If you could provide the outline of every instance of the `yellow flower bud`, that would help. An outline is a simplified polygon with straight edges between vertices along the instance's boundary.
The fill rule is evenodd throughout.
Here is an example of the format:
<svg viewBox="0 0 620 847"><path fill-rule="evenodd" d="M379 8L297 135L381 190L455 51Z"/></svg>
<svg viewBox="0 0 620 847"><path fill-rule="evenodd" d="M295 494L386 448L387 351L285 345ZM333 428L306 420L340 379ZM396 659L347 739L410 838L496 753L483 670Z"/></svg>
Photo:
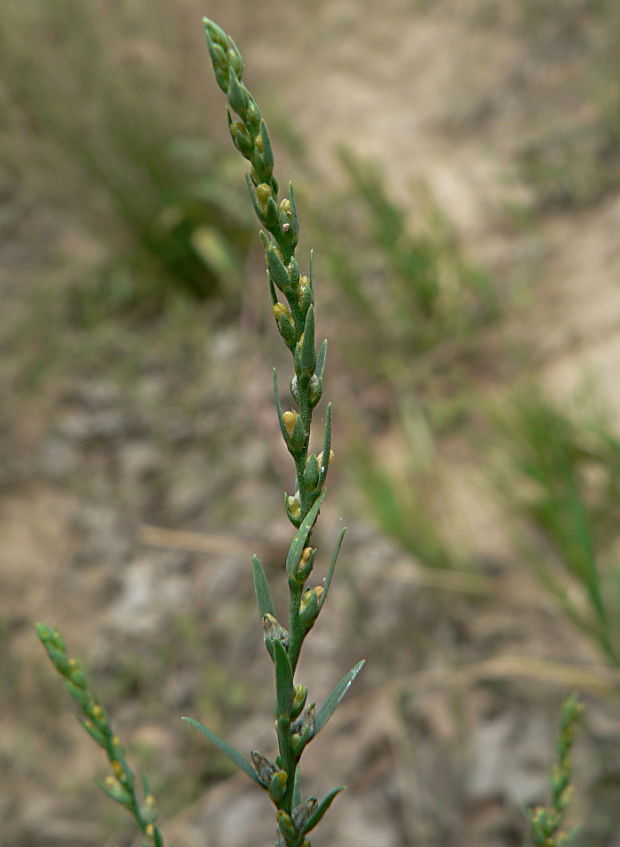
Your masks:
<svg viewBox="0 0 620 847"><path fill-rule="evenodd" d="M119 761L115 760L111 761L111 766L117 778L121 778L124 777L124 771L123 767Z"/></svg>
<svg viewBox="0 0 620 847"><path fill-rule="evenodd" d="M146 827L145 829L145 833L149 838L153 838L154 834L154 828L153 824L149 823Z"/></svg>
<svg viewBox="0 0 620 847"><path fill-rule="evenodd" d="M301 506L300 502L298 498L294 496L287 496L287 508L288 512L292 518L296 519L300 517L301 513Z"/></svg>
<svg viewBox="0 0 620 847"><path fill-rule="evenodd" d="M272 191L270 186L266 183L262 183L257 186L256 191L256 195L259 203L262 207L272 195Z"/></svg>
<svg viewBox="0 0 620 847"><path fill-rule="evenodd" d="M273 305L273 311L274 315L277 319L285 317L292 321L292 316L289 306L279 302Z"/></svg>
<svg viewBox="0 0 620 847"><path fill-rule="evenodd" d="M317 456L318 464L319 462L319 467L323 468L323 452L321 451ZM330 449L329 454L329 459L328 464L332 463L334 459L334 451Z"/></svg>
<svg viewBox="0 0 620 847"><path fill-rule="evenodd" d="M289 436L292 437L294 432L298 416L298 412L290 411L290 410L283 413L282 418L285 429Z"/></svg>

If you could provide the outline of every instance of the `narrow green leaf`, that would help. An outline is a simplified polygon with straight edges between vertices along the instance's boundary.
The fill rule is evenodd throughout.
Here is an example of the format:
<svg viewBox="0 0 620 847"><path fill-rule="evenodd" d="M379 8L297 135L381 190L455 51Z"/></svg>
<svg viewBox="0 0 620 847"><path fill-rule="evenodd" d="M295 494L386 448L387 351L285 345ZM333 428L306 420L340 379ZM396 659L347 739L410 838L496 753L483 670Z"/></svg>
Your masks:
<svg viewBox="0 0 620 847"><path fill-rule="evenodd" d="M323 491L319 496L301 523L298 530L293 538L287 555L286 566L286 572L289 577L293 575L305 546L308 537L317 518L321 505L327 491Z"/></svg>
<svg viewBox="0 0 620 847"><path fill-rule="evenodd" d="M314 372L316 360L315 353L314 309L312 303L308 309L305 320L303 341L301 355L301 372L307 376L311 376Z"/></svg>
<svg viewBox="0 0 620 847"><path fill-rule="evenodd" d="M364 659L359 662L349 671L344 676L334 688L320 708L316 716L315 721L314 736L316 736L325 725L330 718L341 701L352 683L365 664Z"/></svg>
<svg viewBox="0 0 620 847"><path fill-rule="evenodd" d="M300 805L302 801L301 773L301 769L298 763L295 769L294 783L293 796L292 802L294 807Z"/></svg>
<svg viewBox="0 0 620 847"><path fill-rule="evenodd" d="M246 182L248 190L249 195L256 215L259 220L262 220L262 213L259 207L255 191L256 187L250 175L246 173Z"/></svg>
<svg viewBox="0 0 620 847"><path fill-rule="evenodd" d="M289 262L288 268L287 268L291 285L294 290L299 283L301 274L299 268L296 258L292 256Z"/></svg>
<svg viewBox="0 0 620 847"><path fill-rule="evenodd" d="M256 555L253 555L252 563L253 569L253 582L260 619L262 620L265 614L272 614L275 618L275 612L266 575L259 559Z"/></svg>
<svg viewBox="0 0 620 847"><path fill-rule="evenodd" d="M283 420L283 412L279 390L277 372L275 368L273 368L273 385L274 397L278 420L282 436L286 444L288 445L288 434L286 431Z"/></svg>
<svg viewBox="0 0 620 847"><path fill-rule="evenodd" d="M289 716L292 710L294 694L293 675L289 658L285 648L278 640L273 643L274 653L276 688L277 712L280 716Z"/></svg>
<svg viewBox="0 0 620 847"><path fill-rule="evenodd" d="M324 592L321 599L320 608L322 608L327 598L338 556L348 527L343 527L340 532L332 556L326 577L324 581Z"/></svg>
<svg viewBox="0 0 620 847"><path fill-rule="evenodd" d="M269 275L267 273L271 300L272 298L272 305L275 306L278 302L277 291L276 293L275 287Z"/></svg>
<svg viewBox="0 0 620 847"><path fill-rule="evenodd" d="M77 718L79 723L83 728L93 739L100 747L104 747L105 743L103 735L93 726L89 726L86 721L80 718Z"/></svg>
<svg viewBox="0 0 620 847"><path fill-rule="evenodd" d="M299 236L299 223L293 184L289 181L289 200L291 208L290 231L289 233L291 245L294 248L297 244Z"/></svg>
<svg viewBox="0 0 620 847"><path fill-rule="evenodd" d="M274 169L274 160L270 137L264 120L261 120L260 125L260 134L263 148L262 153L263 162L270 173Z"/></svg>
<svg viewBox="0 0 620 847"><path fill-rule="evenodd" d="M321 380L323 379L327 349L328 343L326 338L322 343L318 353L315 372L317 377Z"/></svg>
<svg viewBox="0 0 620 847"><path fill-rule="evenodd" d="M128 809L132 801L130 795L124 790L122 786L118 785L116 793L103 782L99 780L95 780L96 783L101 790L113 800Z"/></svg>
<svg viewBox="0 0 620 847"><path fill-rule="evenodd" d="M320 483L324 482L327 476L330 462L331 440L331 426L332 406L329 402L326 408L322 457L322 462L320 470Z"/></svg>
<svg viewBox="0 0 620 847"><path fill-rule="evenodd" d="M250 763L236 750L213 731L197 720L189 717L182 717L181 719L195 727L226 755L238 768L244 772L254 781L263 787L256 773Z"/></svg>
<svg viewBox="0 0 620 847"><path fill-rule="evenodd" d="M301 830L301 834L305 835L317 826L331 805L336 796L346 788L344 786L340 786L329 792L319 803L315 811L310 817Z"/></svg>

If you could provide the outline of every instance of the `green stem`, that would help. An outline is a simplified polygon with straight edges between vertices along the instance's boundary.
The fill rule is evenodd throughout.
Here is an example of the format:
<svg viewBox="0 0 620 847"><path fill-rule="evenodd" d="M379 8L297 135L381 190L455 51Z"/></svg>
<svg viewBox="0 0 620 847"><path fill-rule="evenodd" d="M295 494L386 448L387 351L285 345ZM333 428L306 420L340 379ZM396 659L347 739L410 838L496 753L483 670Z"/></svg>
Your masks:
<svg viewBox="0 0 620 847"><path fill-rule="evenodd" d="M290 639L288 649L288 654L292 669L294 674L297 666L305 634L300 622L299 613L301 598L303 591L303 586L289 583L289 591L290 595L289 608L289 631Z"/></svg>

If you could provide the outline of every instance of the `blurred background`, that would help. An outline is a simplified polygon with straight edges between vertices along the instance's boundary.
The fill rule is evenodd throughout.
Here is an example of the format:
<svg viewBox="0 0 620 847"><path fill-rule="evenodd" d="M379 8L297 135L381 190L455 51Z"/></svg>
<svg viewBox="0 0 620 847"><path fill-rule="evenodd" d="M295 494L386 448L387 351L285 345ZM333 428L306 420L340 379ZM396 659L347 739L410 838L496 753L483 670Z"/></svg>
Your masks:
<svg viewBox="0 0 620 847"><path fill-rule="evenodd" d="M360 656L369 664L321 739L307 752L307 788L320 795L339 782L350 786L312 839L318 845L390 847L505 847L527 844L526 809L545 800L559 704L570 689L582 692L587 710L576 753L576 845L620 846L620 396L616 387L620 361L620 8L614 0L267 0L261 3L206 0L4 0L0 26L0 348L0 641L0 844L4 847L132 845L134 828L93 782L107 774L102 756L72 717L73 706L34 637L35 620L61 625L70 649L84 660L137 769L149 773L167 837L180 847L272 844L273 820L267 800L178 717L197 716L242 749L272 753L272 677L254 606L248 562L258 552L283 602L282 564L291 532L280 499L292 483L290 463L277 431L270 388L272 365L287 379L291 365L273 326L260 249L243 182L244 169L227 136L223 99L214 82L200 23L206 13L232 34L246 57L247 78L273 134L280 181L295 180L303 229L302 255L315 248L319 333L330 341L325 395L334 402L336 459L319 529L319 579L341 525L349 527L330 604L308 643L301 675L318 701Z"/></svg>

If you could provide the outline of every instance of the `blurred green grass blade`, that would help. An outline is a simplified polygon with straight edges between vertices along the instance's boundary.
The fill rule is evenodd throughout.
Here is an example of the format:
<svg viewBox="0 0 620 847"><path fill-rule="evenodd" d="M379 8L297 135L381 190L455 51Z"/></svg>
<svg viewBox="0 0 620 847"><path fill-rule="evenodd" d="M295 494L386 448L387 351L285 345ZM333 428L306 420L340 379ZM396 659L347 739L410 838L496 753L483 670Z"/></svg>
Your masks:
<svg viewBox="0 0 620 847"><path fill-rule="evenodd" d="M204 735L240 769L245 773L262 788L264 787L250 763L246 760L244 756L223 739L216 733L197 720L190 717L183 717L180 719L193 726Z"/></svg>
<svg viewBox="0 0 620 847"><path fill-rule="evenodd" d="M365 664L365 659L361 659L351 670L347 672L331 692L326 699L316 714L315 723L314 736L316 736L328 721L347 692L350 686Z"/></svg>
<svg viewBox="0 0 620 847"><path fill-rule="evenodd" d="M338 536L337 540L331 559L327 574L324 581L324 593L321 602L321 608L322 608L327 598L340 550L348 527L343 527Z"/></svg>

